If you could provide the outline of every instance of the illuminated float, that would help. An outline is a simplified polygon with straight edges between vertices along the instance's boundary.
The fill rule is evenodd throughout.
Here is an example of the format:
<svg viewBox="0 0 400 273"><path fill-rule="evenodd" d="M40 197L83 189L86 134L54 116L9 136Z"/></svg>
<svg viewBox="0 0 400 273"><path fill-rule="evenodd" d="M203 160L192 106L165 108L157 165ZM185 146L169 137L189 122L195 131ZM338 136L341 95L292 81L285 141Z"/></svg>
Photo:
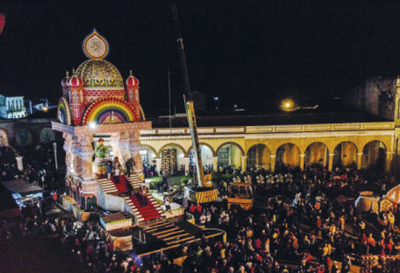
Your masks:
<svg viewBox="0 0 400 273"><path fill-rule="evenodd" d="M142 160L140 153L140 130L146 130L151 129L151 122L146 121L139 101L139 81L130 73L129 77L124 81L118 69L111 63L105 59L109 52L108 42L95 29L83 41L82 45L83 51L88 58L77 69L72 71L71 75L67 72L66 76L61 83L63 96L59 99L57 116L58 122L52 122L52 129L61 132L65 140L64 147L66 154L66 184L68 191L68 196L64 196L63 203L64 208L71 210L78 219L87 219L91 211L99 207L106 211L118 212L124 213L124 218L108 216L103 222L105 230L127 227L165 217L165 213L155 200L150 193L146 196L150 205L146 210L135 205L135 190L142 186L144 177ZM133 167L129 178L123 174L127 172L125 163L129 160ZM108 179L107 174L113 167L116 175Z"/></svg>

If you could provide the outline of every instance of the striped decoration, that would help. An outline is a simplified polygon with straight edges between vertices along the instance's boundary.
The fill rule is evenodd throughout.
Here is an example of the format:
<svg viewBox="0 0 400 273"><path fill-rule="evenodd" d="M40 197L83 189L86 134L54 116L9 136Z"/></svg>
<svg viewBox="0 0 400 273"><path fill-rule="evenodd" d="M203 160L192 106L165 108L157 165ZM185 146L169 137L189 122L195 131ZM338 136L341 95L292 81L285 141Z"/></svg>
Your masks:
<svg viewBox="0 0 400 273"><path fill-rule="evenodd" d="M58 109L57 114L59 122L64 124L71 125L71 113L67 100L63 97L61 97L58 103Z"/></svg>
<svg viewBox="0 0 400 273"><path fill-rule="evenodd" d="M109 123L113 123L138 121L141 119L136 114L136 112L133 107L126 102L120 99L116 98L103 98L95 101L89 105L83 116L82 121L82 125L86 125L90 122L94 122L97 124L107 123L111 118L115 121Z"/></svg>
<svg viewBox="0 0 400 273"><path fill-rule="evenodd" d="M199 192L196 192L196 199L198 203L206 203L210 202L215 201L218 199L218 191L217 189L213 189L211 190Z"/></svg>

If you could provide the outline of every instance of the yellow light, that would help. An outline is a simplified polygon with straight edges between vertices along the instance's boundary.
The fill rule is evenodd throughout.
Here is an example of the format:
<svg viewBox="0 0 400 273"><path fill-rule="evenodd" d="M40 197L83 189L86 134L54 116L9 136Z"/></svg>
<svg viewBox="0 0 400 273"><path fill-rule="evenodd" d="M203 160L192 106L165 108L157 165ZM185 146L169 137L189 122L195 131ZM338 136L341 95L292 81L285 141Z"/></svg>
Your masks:
<svg viewBox="0 0 400 273"><path fill-rule="evenodd" d="M46 112L47 112L48 108L47 107L43 107L43 111Z"/></svg>
<svg viewBox="0 0 400 273"><path fill-rule="evenodd" d="M295 103L290 99L286 99L284 100L283 100L281 104L280 109L284 111L294 111L295 109Z"/></svg>

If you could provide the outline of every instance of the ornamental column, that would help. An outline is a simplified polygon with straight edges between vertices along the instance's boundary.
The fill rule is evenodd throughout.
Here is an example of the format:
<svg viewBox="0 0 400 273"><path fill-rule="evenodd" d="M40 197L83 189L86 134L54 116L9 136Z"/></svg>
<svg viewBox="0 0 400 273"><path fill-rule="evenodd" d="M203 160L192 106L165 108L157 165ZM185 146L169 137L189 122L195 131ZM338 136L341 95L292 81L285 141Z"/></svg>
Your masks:
<svg viewBox="0 0 400 273"><path fill-rule="evenodd" d="M242 156L242 170L244 173L247 169L247 156Z"/></svg>
<svg viewBox="0 0 400 273"><path fill-rule="evenodd" d="M357 153L357 170L360 170L362 166L362 159L363 153L361 152L362 153Z"/></svg>
<svg viewBox="0 0 400 273"><path fill-rule="evenodd" d="M300 167L302 171L304 168L305 158L305 154L300 154Z"/></svg>
<svg viewBox="0 0 400 273"><path fill-rule="evenodd" d="M93 140L93 136L90 134L81 134L83 135L78 135L78 139L80 144L78 156L81 158L82 165L81 170L82 182L81 197L84 201L84 203L81 199L79 203L87 210L88 205L88 198L92 198L96 197L96 205L100 204L99 203L97 186L97 182L94 178L93 169L93 164L92 160L94 153L92 145Z"/></svg>
<svg viewBox="0 0 400 273"><path fill-rule="evenodd" d="M217 157L213 157L213 171L216 172L218 171L218 155ZM188 163L189 165L189 160Z"/></svg>
<svg viewBox="0 0 400 273"><path fill-rule="evenodd" d="M94 153L92 146L93 138L93 136L88 134L83 134L85 135L79 135L78 138L80 143L79 154L80 157L82 161L82 178L85 180L89 180L93 179L93 164L92 160Z"/></svg>
<svg viewBox="0 0 400 273"><path fill-rule="evenodd" d="M64 132L63 135L64 139L64 143L63 148L65 150L66 154L65 160L66 164L66 169L67 173L73 173L73 163L74 155L71 150L72 146L72 140L73 136L71 134L67 133Z"/></svg>
<svg viewBox="0 0 400 273"><path fill-rule="evenodd" d="M138 174L141 179L144 179L143 168L142 156L140 155L140 151L141 147L139 139L141 133L137 130L131 130L129 136L129 151L134 163L133 169L136 174Z"/></svg>
<svg viewBox="0 0 400 273"><path fill-rule="evenodd" d="M333 162L334 154L329 154L329 160L328 171L331 172L332 172L333 166Z"/></svg>
<svg viewBox="0 0 400 273"><path fill-rule="evenodd" d="M275 165L276 159L276 155L272 155L271 153L270 158L270 169L271 173L274 173L275 171Z"/></svg>

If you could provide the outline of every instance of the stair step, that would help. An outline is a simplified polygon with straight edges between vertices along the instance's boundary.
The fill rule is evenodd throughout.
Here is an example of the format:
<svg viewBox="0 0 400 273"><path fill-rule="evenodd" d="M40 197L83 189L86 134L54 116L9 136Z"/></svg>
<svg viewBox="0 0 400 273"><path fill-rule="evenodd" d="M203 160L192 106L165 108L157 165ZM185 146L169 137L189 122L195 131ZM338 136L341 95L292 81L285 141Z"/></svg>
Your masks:
<svg viewBox="0 0 400 273"><path fill-rule="evenodd" d="M180 233L182 233L182 234L186 232L183 230L177 230L177 231L162 235L158 236L155 237L162 239L160 238L167 238L167 237L175 234L176 235Z"/></svg>
<svg viewBox="0 0 400 273"><path fill-rule="evenodd" d="M164 238L163 241L168 241L173 240L177 238L181 238L186 236L190 236L190 234L186 232L185 233L176 235L172 237Z"/></svg>
<svg viewBox="0 0 400 273"><path fill-rule="evenodd" d="M167 228L174 227L174 226L173 224L170 224L163 226L150 229L146 230L145 231L149 233L152 233L158 231L156 230L161 230Z"/></svg>
<svg viewBox="0 0 400 273"><path fill-rule="evenodd" d="M175 244L185 241L192 239L196 238L194 237L196 236L192 236L178 240L169 242L167 242L168 245Z"/></svg>
<svg viewBox="0 0 400 273"><path fill-rule="evenodd" d="M178 227L173 227L175 228L168 229L160 232L154 233L152 234L154 235L158 235L167 233L171 231L173 231L179 229Z"/></svg>

